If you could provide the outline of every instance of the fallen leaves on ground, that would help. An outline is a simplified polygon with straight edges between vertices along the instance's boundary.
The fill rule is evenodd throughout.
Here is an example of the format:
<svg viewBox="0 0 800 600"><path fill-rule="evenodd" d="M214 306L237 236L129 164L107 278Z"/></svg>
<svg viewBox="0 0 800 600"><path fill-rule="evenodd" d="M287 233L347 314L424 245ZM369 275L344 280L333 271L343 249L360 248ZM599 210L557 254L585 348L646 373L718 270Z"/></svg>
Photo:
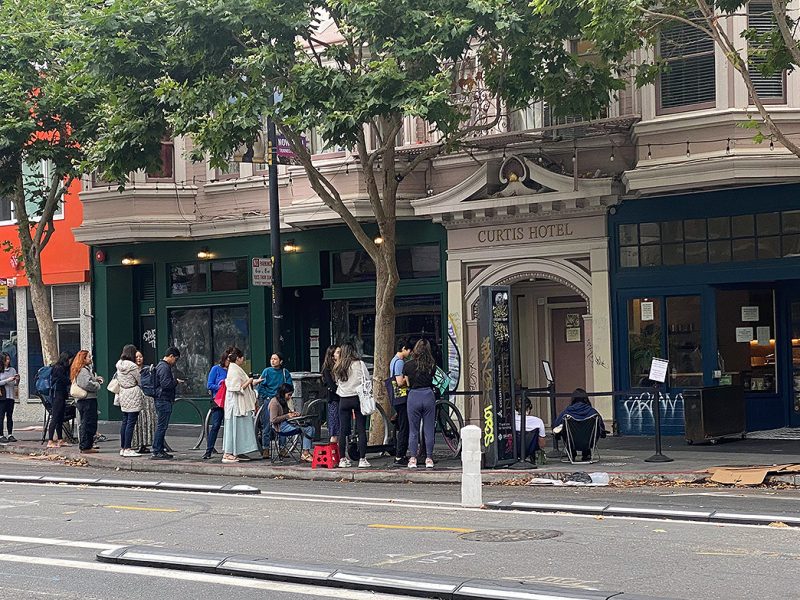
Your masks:
<svg viewBox="0 0 800 600"><path fill-rule="evenodd" d="M52 462L60 462L67 466L80 467L87 467L88 463L85 458L77 457L68 457L63 455L42 453L29 453L29 459Z"/></svg>
<svg viewBox="0 0 800 600"><path fill-rule="evenodd" d="M786 528L790 527L786 523L778 521L777 522L773 522L769 524L769 527L780 528Z"/></svg>

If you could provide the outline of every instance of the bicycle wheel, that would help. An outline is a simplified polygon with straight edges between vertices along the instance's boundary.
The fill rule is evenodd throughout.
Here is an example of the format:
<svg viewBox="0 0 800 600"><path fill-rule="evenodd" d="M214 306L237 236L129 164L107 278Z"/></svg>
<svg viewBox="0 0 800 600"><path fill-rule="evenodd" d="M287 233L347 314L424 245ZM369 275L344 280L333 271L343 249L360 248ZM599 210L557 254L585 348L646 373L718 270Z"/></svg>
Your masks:
<svg viewBox="0 0 800 600"><path fill-rule="evenodd" d="M446 446L450 451L454 458L458 457L461 451L461 442L460 433L463 426L463 418L458 408L452 403L445 400L437 402L436 409L436 422Z"/></svg>

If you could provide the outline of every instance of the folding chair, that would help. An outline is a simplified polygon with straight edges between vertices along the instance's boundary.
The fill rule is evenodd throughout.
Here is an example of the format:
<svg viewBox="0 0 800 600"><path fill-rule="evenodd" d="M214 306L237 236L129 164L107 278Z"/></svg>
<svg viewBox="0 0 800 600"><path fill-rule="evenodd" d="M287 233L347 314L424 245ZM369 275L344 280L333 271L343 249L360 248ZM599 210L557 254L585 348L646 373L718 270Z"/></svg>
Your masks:
<svg viewBox="0 0 800 600"><path fill-rule="evenodd" d="M573 464L589 464L597 462L600 458L597 448L597 441L600 436L600 416L596 414L585 419L579 420L567 414L564 418L564 427L563 436L565 441L562 462L569 462ZM581 454L588 453L590 457L588 461L578 461L573 458L579 451Z"/></svg>
<svg viewBox="0 0 800 600"><path fill-rule="evenodd" d="M72 444L77 443L77 437L75 434L75 428L76 408L75 404L66 403L63 424L63 430L64 438L67 442ZM42 438L40 443L44 444L46 440L51 419L51 405L42 395L37 393L44 409Z"/></svg>

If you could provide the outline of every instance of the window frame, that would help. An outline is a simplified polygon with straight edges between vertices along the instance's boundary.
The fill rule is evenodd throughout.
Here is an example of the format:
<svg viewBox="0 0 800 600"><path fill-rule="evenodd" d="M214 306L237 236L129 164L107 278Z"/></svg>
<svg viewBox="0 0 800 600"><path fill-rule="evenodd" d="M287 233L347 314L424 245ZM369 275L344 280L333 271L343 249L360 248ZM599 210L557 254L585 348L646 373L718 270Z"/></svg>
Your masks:
<svg viewBox="0 0 800 600"><path fill-rule="evenodd" d="M710 56L713 58L714 64L712 71L714 75L714 96L713 100L684 104L679 106L663 107L663 87L662 82L663 72L659 74L655 82L656 108L656 115L665 115L716 108L716 85L717 81L716 70L716 44L713 40L709 40L711 44L711 50L700 52L689 53L669 58L662 58L661 44L663 37L663 32L659 37L657 45L655 49L658 57L663 59L668 65L673 62L684 61ZM688 25L679 23L675 23L672 28L677 29L682 28L693 29Z"/></svg>
<svg viewBox="0 0 800 600"><path fill-rule="evenodd" d="M788 103L788 87L787 72L784 68L779 74L781 82L782 92L781 96L762 96L760 92L757 97L764 105L784 105ZM769 13L772 8L770 3L766 2L748 2L746 11L747 25L747 29L758 29L758 27L751 24L751 7L755 5L765 7ZM757 71L759 70L750 68L750 58L749 53L750 45L748 42L747 49L748 53L747 60L748 71L752 80L755 78L765 82L772 78L763 76ZM751 106L754 104L752 95L749 95L748 102Z"/></svg>

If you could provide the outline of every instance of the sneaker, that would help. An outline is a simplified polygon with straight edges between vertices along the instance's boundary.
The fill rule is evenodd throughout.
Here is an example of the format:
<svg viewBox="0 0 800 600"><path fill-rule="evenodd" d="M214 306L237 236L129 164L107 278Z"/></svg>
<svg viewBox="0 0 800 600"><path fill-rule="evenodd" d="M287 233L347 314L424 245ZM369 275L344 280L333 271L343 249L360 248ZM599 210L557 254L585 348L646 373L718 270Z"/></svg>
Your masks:
<svg viewBox="0 0 800 600"><path fill-rule="evenodd" d="M124 456L124 450L122 449L120 449L119 454L120 456Z"/></svg>
<svg viewBox="0 0 800 600"><path fill-rule="evenodd" d="M433 469L434 467L434 463L433 459L429 458L427 458L425 462L425 465L426 469Z"/></svg>
<svg viewBox="0 0 800 600"><path fill-rule="evenodd" d="M125 457L131 458L135 457L139 457L140 455L138 452L132 449L127 449L123 451L122 456Z"/></svg>
<svg viewBox="0 0 800 600"><path fill-rule="evenodd" d="M9 442L9 439L4 436L0 436L0 444L4 444Z"/></svg>
<svg viewBox="0 0 800 600"><path fill-rule="evenodd" d="M240 461L245 462L253 460L248 456L244 454L240 454L236 456L239 460Z"/></svg>
<svg viewBox="0 0 800 600"><path fill-rule="evenodd" d="M211 453L207 451L207 453L206 451L202 457L203 460L207 460L211 458Z"/></svg>
<svg viewBox="0 0 800 600"><path fill-rule="evenodd" d="M18 441L13 435L9 435L7 438L7 442L12 443L14 443ZM1 444L1 440L0 442Z"/></svg>
<svg viewBox="0 0 800 600"><path fill-rule="evenodd" d="M407 465L409 469L416 469L417 467L417 461L416 457L411 457L408 459L408 463Z"/></svg>
<svg viewBox="0 0 800 600"><path fill-rule="evenodd" d="M170 460L174 458L173 455L169 454L165 452L159 452L161 453L154 454L151 456L151 460Z"/></svg>
<svg viewBox="0 0 800 600"><path fill-rule="evenodd" d="M81 448L80 453L84 454L89 453L98 453L99 451L98 449L90 448L88 449L82 449Z"/></svg>
<svg viewBox="0 0 800 600"><path fill-rule="evenodd" d="M401 457L399 458L395 458L392 466L399 467L407 466L409 458L405 457Z"/></svg>
<svg viewBox="0 0 800 600"><path fill-rule="evenodd" d="M367 468L371 467L371 465L367 460L366 458L361 458L359 461L358 468Z"/></svg>
<svg viewBox="0 0 800 600"><path fill-rule="evenodd" d="M150 454L150 449L146 446L140 446L137 451L139 455L146 455Z"/></svg>
<svg viewBox="0 0 800 600"><path fill-rule="evenodd" d="M101 434L97 434L95 438L95 441L100 442L104 442L108 441L108 439L105 435Z"/></svg>
<svg viewBox="0 0 800 600"><path fill-rule="evenodd" d="M350 468L352 465L351 461L347 458L345 457L340 459L339 464L339 468Z"/></svg>

